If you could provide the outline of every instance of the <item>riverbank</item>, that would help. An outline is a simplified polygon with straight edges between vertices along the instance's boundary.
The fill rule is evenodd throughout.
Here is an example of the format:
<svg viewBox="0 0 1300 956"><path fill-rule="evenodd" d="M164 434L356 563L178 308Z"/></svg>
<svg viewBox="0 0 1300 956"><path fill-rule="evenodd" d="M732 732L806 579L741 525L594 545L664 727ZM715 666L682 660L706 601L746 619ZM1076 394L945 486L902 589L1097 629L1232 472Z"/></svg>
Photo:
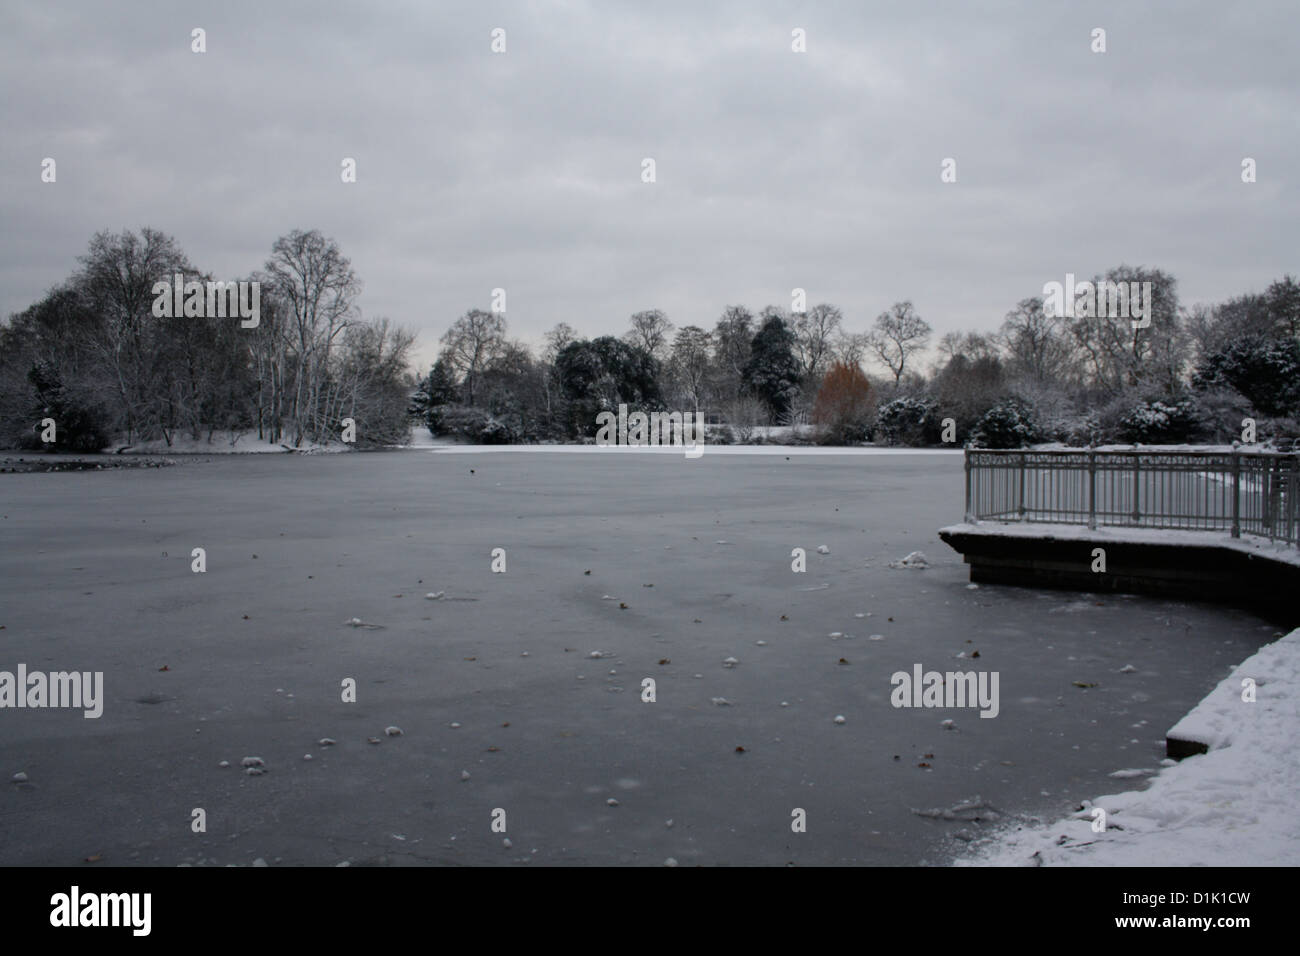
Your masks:
<svg viewBox="0 0 1300 956"><path fill-rule="evenodd" d="M1300 714L1300 628L1249 657L1170 730L1170 737L1203 744L1208 752L1176 762L1168 759L1148 787L1085 799L1077 812L1050 825L1009 828L957 863L961 865L1033 866L1300 866L1300 758L1293 743ZM1119 768L1111 775L1122 780L1129 771Z"/></svg>

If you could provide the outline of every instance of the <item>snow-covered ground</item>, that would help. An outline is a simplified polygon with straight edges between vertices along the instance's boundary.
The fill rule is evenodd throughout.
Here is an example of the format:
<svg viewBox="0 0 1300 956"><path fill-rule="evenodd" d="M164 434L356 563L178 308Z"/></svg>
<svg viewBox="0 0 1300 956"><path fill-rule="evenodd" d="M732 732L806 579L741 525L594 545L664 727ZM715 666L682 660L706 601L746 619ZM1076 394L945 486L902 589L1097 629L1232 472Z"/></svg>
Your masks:
<svg viewBox="0 0 1300 956"><path fill-rule="evenodd" d="M300 447L294 448L290 439L277 442L258 439L255 432L242 432L218 430L209 438L206 432L197 440L186 433L173 433L170 446L163 438L134 442L129 447L128 454L283 454L290 450L300 453L339 453L355 451L354 447L341 442L318 443L305 441ZM426 426L412 427L409 443L397 447L409 449L432 449L464 444L461 439L445 436L434 436ZM116 452L120 444L105 449L106 454Z"/></svg>
<svg viewBox="0 0 1300 956"><path fill-rule="evenodd" d="M211 439L205 431L198 440L185 431L172 433L170 444L163 438L130 443L126 454L233 454L284 453L293 447L290 439L284 439L283 443L259 440L254 432L240 432L219 430L212 433ZM293 450L300 452L323 453L351 451L349 447L341 443L318 444L310 441ZM120 445L114 445L104 451L116 452Z"/></svg>
<svg viewBox="0 0 1300 956"><path fill-rule="evenodd" d="M1300 866L1300 755L1294 745L1300 718L1300 628L1245 660L1171 730L1169 735L1206 744L1210 751L1176 763L1168 759L1147 788L1084 799L1080 811L1048 827L1016 827L1003 833L960 862L965 865L1206 866ZM1120 780L1137 774L1118 769L1112 776ZM1105 812L1105 828L1102 832L1095 807ZM1254 682L1253 702L1247 688Z"/></svg>
<svg viewBox="0 0 1300 956"><path fill-rule="evenodd" d="M451 436L435 436L426 426L416 426L412 428L410 442L405 447L412 449L430 449L462 444L461 440Z"/></svg>

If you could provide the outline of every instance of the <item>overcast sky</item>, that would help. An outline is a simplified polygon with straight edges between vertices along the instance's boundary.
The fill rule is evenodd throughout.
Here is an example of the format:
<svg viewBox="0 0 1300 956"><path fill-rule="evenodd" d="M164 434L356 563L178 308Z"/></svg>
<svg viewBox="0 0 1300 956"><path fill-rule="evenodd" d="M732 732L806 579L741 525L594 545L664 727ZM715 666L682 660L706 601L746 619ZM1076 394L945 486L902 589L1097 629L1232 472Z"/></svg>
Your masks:
<svg viewBox="0 0 1300 956"><path fill-rule="evenodd" d="M843 309L849 331L862 331L893 302L908 298L937 331L996 328L1008 308L1069 272L1088 276L1124 262L1174 273L1183 305L1259 290L1286 272L1299 273L1300 3L1278 2L1075 3L653 2L95 3L3 3L0 37L0 315L23 309L74 269L93 232L152 226L175 236L197 267L231 279L262 266L277 235L314 227L337 241L366 285L359 303L367 317L386 316L419 332L421 366L435 357L437 337L468 307L488 308L493 287L506 288L510 333L531 341L562 320L589 336L623 332L632 311L660 307L676 325L712 326L727 303L789 306L792 287ZM357 183L340 182L342 158L357 159ZM42 158L57 160L57 183L41 183ZM206 29L207 53L191 53L192 28ZM1241 182L1242 158L1256 159L1258 182ZM941 183L941 161L956 159L957 182ZM1106 53L1091 52L1093 28L1106 29ZM793 29L806 30L807 53L791 52ZM656 160L656 183L641 182L643 158ZM495 27L506 30L506 53L490 51Z"/></svg>

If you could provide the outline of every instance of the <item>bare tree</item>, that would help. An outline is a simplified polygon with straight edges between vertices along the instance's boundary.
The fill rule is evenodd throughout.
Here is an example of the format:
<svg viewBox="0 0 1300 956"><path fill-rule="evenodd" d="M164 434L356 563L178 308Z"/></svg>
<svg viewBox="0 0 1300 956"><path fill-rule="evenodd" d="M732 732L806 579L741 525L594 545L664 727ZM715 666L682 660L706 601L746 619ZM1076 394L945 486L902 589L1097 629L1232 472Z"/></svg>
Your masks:
<svg viewBox="0 0 1300 956"><path fill-rule="evenodd" d="M81 269L74 281L89 308L99 315L107 334L99 341L101 360L111 376L124 419L128 444L136 432L156 434L165 426L157 406L162 390L160 379L168 363L158 358L167 351L166 335L162 331L163 320L152 315L154 282L172 282L176 272L194 279L196 271L172 237L145 227L138 236L128 231L118 234L100 232L92 238L87 254L80 259Z"/></svg>
<svg viewBox="0 0 1300 956"><path fill-rule="evenodd" d="M795 317L793 323L795 335L796 353L802 366L805 379L815 391L815 383L819 382L832 360L835 337L840 328L843 317L841 310L833 305L822 303Z"/></svg>
<svg viewBox="0 0 1300 956"><path fill-rule="evenodd" d="M1108 271L1104 281L1115 283L1150 283L1151 293L1150 312L1145 325L1135 328L1131 319L1108 314L1078 315L1069 320L1069 329L1075 343L1082 353L1094 384L1112 396L1117 396L1129 389L1154 384L1170 389L1181 375L1191 348L1182 325L1175 278L1159 270L1120 266ZM1094 288L1101 286L1102 279L1097 277L1093 279ZM1094 312L1101 313L1106 311L1099 307Z"/></svg>
<svg viewBox="0 0 1300 956"><path fill-rule="evenodd" d="M893 304L890 311L882 313L876 319L869 341L872 352L893 374L895 381L895 389L899 387L909 359L926 347L932 329L915 311L910 300Z"/></svg>
<svg viewBox="0 0 1300 956"><path fill-rule="evenodd" d="M672 372L686 397L692 404L694 411L698 412L706 391L709 376L712 336L704 329L691 325L680 329L674 339L671 362Z"/></svg>
<svg viewBox="0 0 1300 956"><path fill-rule="evenodd" d="M557 408L560 404L564 389L563 377L557 364L558 357L565 347L579 338L577 331L567 323L560 322L544 335L544 344L542 354L542 387L541 392L546 420L552 423Z"/></svg>
<svg viewBox="0 0 1300 956"><path fill-rule="evenodd" d="M861 366L870 353L870 338L869 333L847 333L841 329L836 337L834 345L834 355L836 359L851 368Z"/></svg>
<svg viewBox="0 0 1300 956"><path fill-rule="evenodd" d="M630 327L625 337L628 342L643 349L651 355L660 359L664 358L670 335L674 327L662 311L655 309L634 313L629 320Z"/></svg>
<svg viewBox="0 0 1300 956"><path fill-rule="evenodd" d="M336 425L347 416L355 421L358 442L362 444L392 444L405 440L410 432L406 413L410 392L407 380L408 355L415 339L414 332L391 325L387 318L353 324L346 331L342 349L337 351L324 401L323 419Z"/></svg>
<svg viewBox="0 0 1300 956"><path fill-rule="evenodd" d="M936 346L940 360L940 367L960 355L971 362L983 359L1001 358L1002 347L999 335L974 332L949 331L942 336Z"/></svg>
<svg viewBox="0 0 1300 956"><path fill-rule="evenodd" d="M360 292L361 284L335 242L316 231L295 231L276 240L265 268L272 285L271 291L284 311L283 331L296 355L297 366L291 414L297 447L306 437L313 441L324 438L331 426L322 416L321 393L334 343L355 319L354 300Z"/></svg>
<svg viewBox="0 0 1300 956"><path fill-rule="evenodd" d="M453 366L462 377L468 405L474 405L477 380L490 363L500 355L505 345L506 321L503 315L472 308L453 323L439 341L444 345Z"/></svg>
<svg viewBox="0 0 1300 956"><path fill-rule="evenodd" d="M1001 332L1013 373L1037 385L1041 385L1067 377L1073 379L1072 368L1074 350L1068 331L1061 318L1047 315L1042 297L1032 297L1021 300L1005 317Z"/></svg>
<svg viewBox="0 0 1300 956"><path fill-rule="evenodd" d="M253 277L265 291L261 298L259 324L248 332L245 342L250 353L257 390L255 419L258 439L279 443L283 435L283 415L289 365L289 337L286 333L283 310L277 297L274 293L272 280L263 273L255 273Z"/></svg>
<svg viewBox="0 0 1300 956"><path fill-rule="evenodd" d="M750 359L751 343L755 333L754 318L751 312L742 306L727 306L713 330L714 356L719 377L718 390L724 398L733 399L743 392L743 380L744 370Z"/></svg>
<svg viewBox="0 0 1300 956"><path fill-rule="evenodd" d="M544 335L543 358L546 363L553 365L560 352L570 343L577 340L579 336L576 330L566 322L560 322Z"/></svg>

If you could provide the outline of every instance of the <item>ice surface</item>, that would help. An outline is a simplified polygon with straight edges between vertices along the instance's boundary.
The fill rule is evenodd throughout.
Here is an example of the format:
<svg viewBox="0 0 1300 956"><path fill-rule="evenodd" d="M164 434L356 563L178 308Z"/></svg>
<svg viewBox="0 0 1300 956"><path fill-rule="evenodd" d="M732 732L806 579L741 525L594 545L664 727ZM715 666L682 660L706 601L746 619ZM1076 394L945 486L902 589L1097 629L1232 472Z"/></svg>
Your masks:
<svg viewBox="0 0 1300 956"><path fill-rule="evenodd" d="M944 859L953 830L991 824L916 816L910 808L955 807L976 793L1006 815L1060 816L1063 793L1106 793L1115 769L1157 765L1160 735L1273 633L1246 612L1152 599L1073 595L989 586L971 592L962 558L939 543L933 529L962 513L961 453L715 454L698 459L648 455L384 452L380 454L215 456L164 469L7 475L0 479L0 574L6 659L48 669L105 671L104 715L5 710L0 728L6 775L23 769L34 781L1 791L0 864L69 864L97 851L114 864L276 860L292 865L415 863L515 865L488 828L485 808L506 807L540 863L630 864L674 858L682 865L912 863ZM923 666L1000 672L999 717L890 706L891 673ZM198 793L238 825L200 851L186 824ZM932 559L926 574L897 574L886 563L917 549ZM252 778L217 764L258 753L272 772ZM804 574L791 572L790 550L828 545ZM809 831L792 840L788 822L792 806L808 809ZM189 550L207 548L207 573L191 573ZM491 573L491 550L507 550L508 573ZM1088 613L1050 614L1052 608L1086 599ZM356 679L357 703L339 700L343 679ZM643 678L656 679L656 702L641 701ZM602 801L616 791L623 807L609 811ZM390 724L407 736L372 738Z"/></svg>

